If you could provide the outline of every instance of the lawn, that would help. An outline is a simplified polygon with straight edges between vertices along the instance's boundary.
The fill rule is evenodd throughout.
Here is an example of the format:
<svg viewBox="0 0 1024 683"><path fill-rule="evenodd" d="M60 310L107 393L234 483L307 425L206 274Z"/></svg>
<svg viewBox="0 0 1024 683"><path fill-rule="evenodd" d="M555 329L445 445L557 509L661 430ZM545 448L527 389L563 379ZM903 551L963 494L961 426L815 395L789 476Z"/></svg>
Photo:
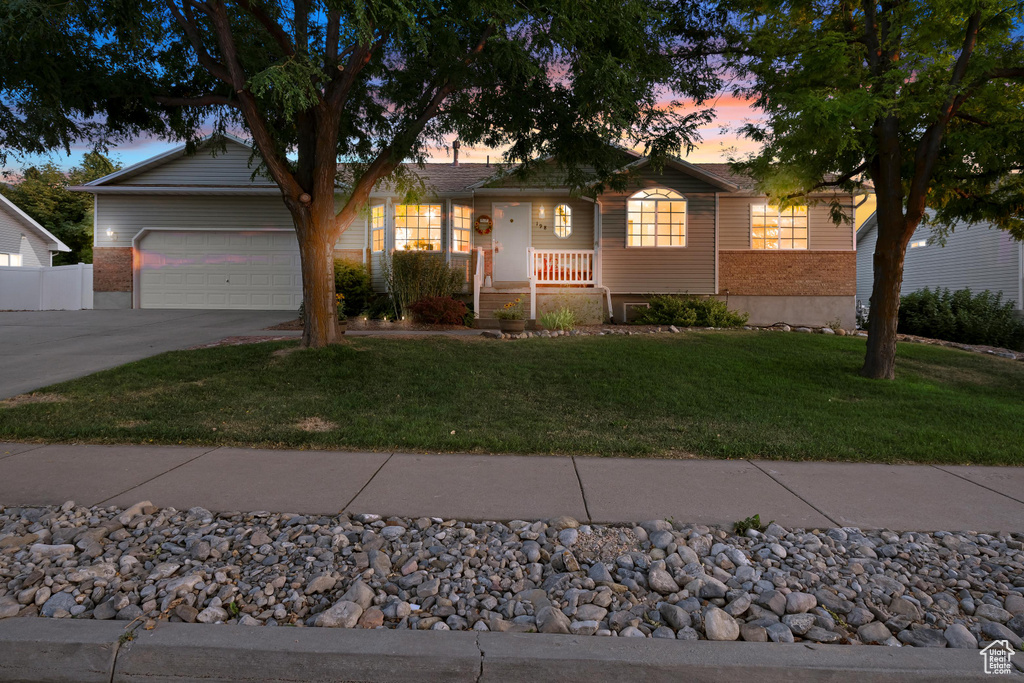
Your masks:
<svg viewBox="0 0 1024 683"><path fill-rule="evenodd" d="M869 381L856 375L864 354L863 338L738 331L642 336L586 337L495 342L478 338L354 339L325 350L303 351L286 342L172 352L45 389L51 402L0 403L0 439L118 443L213 444L272 447L689 457L694 456L1024 465L1024 363L924 345L900 344L896 381Z"/></svg>

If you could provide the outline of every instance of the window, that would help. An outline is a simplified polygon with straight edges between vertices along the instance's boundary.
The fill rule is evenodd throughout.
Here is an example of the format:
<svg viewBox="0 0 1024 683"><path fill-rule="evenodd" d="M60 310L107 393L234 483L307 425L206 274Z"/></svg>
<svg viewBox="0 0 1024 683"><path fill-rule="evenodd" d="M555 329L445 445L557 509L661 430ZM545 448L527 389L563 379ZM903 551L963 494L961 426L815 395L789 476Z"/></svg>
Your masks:
<svg viewBox="0 0 1024 683"><path fill-rule="evenodd" d="M370 222L371 248L373 252L380 252L385 250L385 207L381 205L371 207Z"/></svg>
<svg viewBox="0 0 1024 683"><path fill-rule="evenodd" d="M651 189L636 193L628 201L627 247L686 247L686 200L679 194L671 190L663 189Z"/></svg>
<svg viewBox="0 0 1024 683"><path fill-rule="evenodd" d="M0 253L0 266L13 266L18 267L22 266L22 254L12 254Z"/></svg>
<svg viewBox="0 0 1024 683"><path fill-rule="evenodd" d="M555 213L554 234L559 238L564 239L569 237L572 232L572 209L567 205L561 204L555 207Z"/></svg>
<svg viewBox="0 0 1024 683"><path fill-rule="evenodd" d="M927 246L927 239L912 241L909 246L912 248L916 248L923 247Z"/></svg>
<svg viewBox="0 0 1024 683"><path fill-rule="evenodd" d="M431 204L419 204L415 205L396 205L395 210L395 248L399 250L414 250L437 251L441 250L441 205Z"/></svg>
<svg viewBox="0 0 1024 683"><path fill-rule="evenodd" d="M808 249L808 215L806 206L795 206L781 211L775 206L764 204L756 204L751 206L751 245L753 249L779 250Z"/></svg>
<svg viewBox="0 0 1024 683"><path fill-rule="evenodd" d="M457 252L469 252L471 247L470 241L471 235L472 211L470 207L461 205L453 205L453 230L452 251Z"/></svg>

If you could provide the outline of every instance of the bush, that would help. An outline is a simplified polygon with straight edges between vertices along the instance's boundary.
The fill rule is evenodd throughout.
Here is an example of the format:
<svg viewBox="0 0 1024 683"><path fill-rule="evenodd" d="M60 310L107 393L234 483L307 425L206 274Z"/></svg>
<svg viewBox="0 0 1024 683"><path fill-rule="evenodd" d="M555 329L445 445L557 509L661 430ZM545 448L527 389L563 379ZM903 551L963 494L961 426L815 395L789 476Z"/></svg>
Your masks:
<svg viewBox="0 0 1024 683"><path fill-rule="evenodd" d="M748 314L729 310L725 302L715 299L673 295L656 295L649 298L650 307L643 310L633 323L637 324L715 327L736 327L744 325L749 318Z"/></svg>
<svg viewBox="0 0 1024 683"><path fill-rule="evenodd" d="M461 291L465 281L465 273L462 269L451 266L445 262L443 255L435 252L409 251L399 251L384 259L383 268L384 277L394 301L396 315L401 316L413 302L436 297L452 297Z"/></svg>
<svg viewBox="0 0 1024 683"><path fill-rule="evenodd" d="M567 308L561 308L557 310L544 313L540 315L539 320L540 325L545 329L550 330L571 330L575 328L577 324L577 320L575 312L571 309Z"/></svg>
<svg viewBox="0 0 1024 683"><path fill-rule="evenodd" d="M365 311L368 318L377 320L386 319L393 319L395 316L395 306L390 295L386 294L374 294L370 300Z"/></svg>
<svg viewBox="0 0 1024 683"><path fill-rule="evenodd" d="M463 325L469 311L465 303L450 297L432 297L423 299L411 304L409 308L416 322L426 324L449 325Z"/></svg>
<svg viewBox="0 0 1024 683"><path fill-rule="evenodd" d="M987 290L973 296L968 288L950 293L948 288L931 290L927 288L901 297L898 325L898 331L902 333L969 344L979 344L1024 350L1024 322L1015 316L1013 301L1002 302L1002 294L994 294Z"/></svg>
<svg viewBox="0 0 1024 683"><path fill-rule="evenodd" d="M373 296L371 276L364 264L348 260L339 259L334 261L334 276L336 293L343 295L344 306L342 311L345 316L357 316L366 310Z"/></svg>

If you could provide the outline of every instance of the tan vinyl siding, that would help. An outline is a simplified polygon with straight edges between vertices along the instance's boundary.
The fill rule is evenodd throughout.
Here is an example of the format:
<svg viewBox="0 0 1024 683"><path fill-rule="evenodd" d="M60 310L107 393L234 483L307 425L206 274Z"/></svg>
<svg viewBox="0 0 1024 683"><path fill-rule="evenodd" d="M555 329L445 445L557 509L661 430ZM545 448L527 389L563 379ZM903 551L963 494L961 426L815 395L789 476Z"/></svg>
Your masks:
<svg viewBox="0 0 1024 683"><path fill-rule="evenodd" d="M594 241L594 206L592 202L571 198L567 195L562 197L531 195L511 195L509 196L476 196L475 201L473 219L475 223L477 217L485 214L493 218L493 204L511 202L530 203L532 216L531 229L531 245L538 249L551 249L580 250L593 249ZM572 233L568 238L562 239L554 235L554 208L560 204L568 204L572 210ZM473 247L491 248L491 235L480 235L474 229L472 233ZM540 217L540 207L544 207L545 217ZM539 225L544 225L547 229L542 229Z"/></svg>
<svg viewBox="0 0 1024 683"><path fill-rule="evenodd" d="M717 188L671 168L660 174L645 169L641 174L643 187L665 187L676 191L687 198L686 247L626 247L627 198L641 188L619 194L607 193L601 197L602 213L602 281L612 292L631 293L660 293L664 292L702 294L715 293L715 195Z"/></svg>
<svg viewBox="0 0 1024 683"><path fill-rule="evenodd" d="M5 207L0 206L0 253L9 254L22 254L22 267L49 266L50 262L49 242L38 236L36 232L29 228L17 218L9 213ZM27 238L22 240L22 233Z"/></svg>
<svg viewBox="0 0 1024 683"><path fill-rule="evenodd" d="M724 194L720 196L720 223L719 227L720 249L727 250L750 249L750 205L757 203L764 203L765 199L758 197L737 197ZM825 203L811 205L808 210L808 250L853 250L853 227L851 222L844 222L837 226L831 219L829 205ZM853 205L852 198L844 198L845 209L848 216L853 217Z"/></svg>
<svg viewBox="0 0 1024 683"><path fill-rule="evenodd" d="M226 149L222 150L209 146L199 149L193 156L183 156L123 180L115 180L113 184L134 185L247 185L253 183L252 174L259 162L255 159L250 163L251 150L245 146L228 140ZM269 179L256 177L255 184L274 184Z"/></svg>

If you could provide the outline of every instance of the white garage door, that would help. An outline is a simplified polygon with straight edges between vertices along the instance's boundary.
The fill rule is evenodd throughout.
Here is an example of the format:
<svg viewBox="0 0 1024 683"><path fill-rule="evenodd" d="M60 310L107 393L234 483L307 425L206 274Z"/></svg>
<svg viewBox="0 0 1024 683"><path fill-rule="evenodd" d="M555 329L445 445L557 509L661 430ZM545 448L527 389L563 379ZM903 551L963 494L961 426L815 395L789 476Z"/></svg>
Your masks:
<svg viewBox="0 0 1024 683"><path fill-rule="evenodd" d="M155 231L142 238L140 245L140 303L142 308L164 308L296 310L301 302L301 278L300 259L295 234L289 231L271 232Z"/></svg>

